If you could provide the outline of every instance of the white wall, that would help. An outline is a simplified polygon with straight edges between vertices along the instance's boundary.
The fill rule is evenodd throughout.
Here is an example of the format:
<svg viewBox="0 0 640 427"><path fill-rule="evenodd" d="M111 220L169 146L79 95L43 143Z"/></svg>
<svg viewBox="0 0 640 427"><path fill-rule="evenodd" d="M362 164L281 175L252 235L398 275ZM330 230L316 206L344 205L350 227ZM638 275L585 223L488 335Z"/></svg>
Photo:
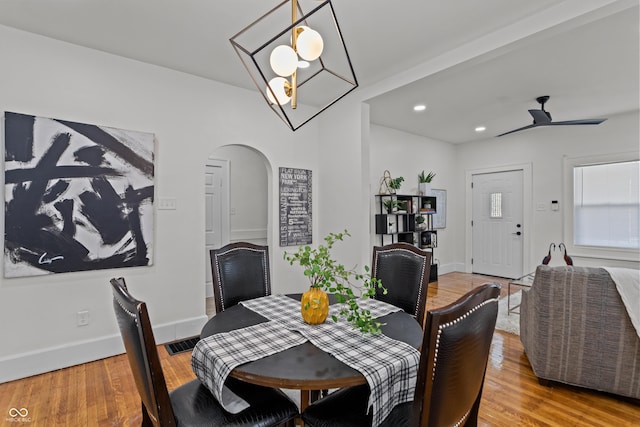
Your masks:
<svg viewBox="0 0 640 427"><path fill-rule="evenodd" d="M458 240L456 236L460 233L460 227L456 220L456 212L464 208L456 178L460 171L455 162L456 158L455 145L372 124L371 129L371 169L370 184L371 188L370 207L372 214L377 212L373 195L379 192L380 181L385 170L388 170L393 178L401 176L405 179L398 194L418 194L418 176L423 170L427 173L432 170L436 175L432 183L432 188L447 190L447 227L438 231L438 246L434 252L434 259L439 265L439 274L455 271L461 271L463 259L454 244ZM381 245L379 237L375 235L375 224L371 224L372 245Z"/></svg>
<svg viewBox="0 0 640 427"><path fill-rule="evenodd" d="M146 300L159 343L198 333L205 319L204 196L204 167L207 157L219 146L233 144L248 145L262 152L273 170L283 165L317 170L317 123L309 123L293 134L264 104L257 94L200 78L83 48L0 26L0 94L0 110L155 133L157 141L156 164L156 197L176 197L178 209L157 211L155 219L154 266L147 267L61 274L0 280L0 382L121 352L123 348L114 317L108 280L115 276L125 276L133 295ZM272 254L272 275L274 292L288 291L292 285L282 280L291 268L283 262L281 249ZM76 327L76 311L90 310L90 325ZM269 198L277 193L277 182L269 175ZM269 237L269 242L277 242L277 226ZM271 202L271 217L277 218L277 206Z"/></svg>
<svg viewBox="0 0 640 427"><path fill-rule="evenodd" d="M318 195L314 212L318 220L318 242L330 232L340 232L347 229L352 236L336 245L333 252L336 258L348 268L355 267L361 271L362 267L370 263L371 253L368 236L369 224L371 220L368 209L370 194L367 181L362 178L368 173L368 158L362 155L368 148L368 112L363 112L363 107L356 98L350 95L324 112L318 119L321 125L318 151L319 169L316 180L319 186Z"/></svg>
<svg viewBox="0 0 640 427"><path fill-rule="evenodd" d="M610 117L607 121L597 126L554 126L515 133L504 137L460 145L456 147L457 182L458 193L463 197L467 190L465 180L465 171L528 163L532 164L532 224L524 224L524 232L530 233L531 243L531 258L525 261L533 270L548 252L549 244L553 242L557 244L564 241L563 224L563 215L572 215L572 207L567 205L563 196L563 158L603 155L612 153L639 152L640 118L638 111L628 113ZM580 257L570 253L576 265L604 266L640 268L639 262L625 262L609 259ZM471 241L468 225L464 218L458 218L457 223L466 232L456 236L457 241L452 243L457 248L469 247ZM550 206L552 200L559 200L560 211L551 211ZM537 210L538 204L545 205L545 210ZM465 209L461 204L459 212L464 213ZM557 258L562 264L562 257L554 257L554 263Z"/></svg>

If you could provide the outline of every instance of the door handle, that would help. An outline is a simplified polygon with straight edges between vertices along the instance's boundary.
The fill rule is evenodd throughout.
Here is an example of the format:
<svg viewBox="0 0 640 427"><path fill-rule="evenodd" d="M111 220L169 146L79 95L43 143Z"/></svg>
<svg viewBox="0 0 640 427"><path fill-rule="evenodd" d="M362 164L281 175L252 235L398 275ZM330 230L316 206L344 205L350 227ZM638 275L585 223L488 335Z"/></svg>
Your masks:
<svg viewBox="0 0 640 427"><path fill-rule="evenodd" d="M522 234L519 230L518 232L512 233L513 234L519 236Z"/></svg>

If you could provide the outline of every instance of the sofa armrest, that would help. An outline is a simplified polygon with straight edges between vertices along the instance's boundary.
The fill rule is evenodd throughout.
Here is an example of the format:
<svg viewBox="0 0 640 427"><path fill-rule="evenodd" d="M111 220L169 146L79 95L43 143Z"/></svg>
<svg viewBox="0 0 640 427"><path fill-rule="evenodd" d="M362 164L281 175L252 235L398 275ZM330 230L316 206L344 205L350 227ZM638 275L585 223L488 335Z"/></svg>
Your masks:
<svg viewBox="0 0 640 427"><path fill-rule="evenodd" d="M534 356L534 352L536 352L536 341L535 337L538 335L535 331L533 325L535 325L535 316L536 314L533 307L533 299L534 293L532 292L532 288L526 288L522 290L520 310L520 317L519 321L520 325L520 339L528 356L530 355Z"/></svg>

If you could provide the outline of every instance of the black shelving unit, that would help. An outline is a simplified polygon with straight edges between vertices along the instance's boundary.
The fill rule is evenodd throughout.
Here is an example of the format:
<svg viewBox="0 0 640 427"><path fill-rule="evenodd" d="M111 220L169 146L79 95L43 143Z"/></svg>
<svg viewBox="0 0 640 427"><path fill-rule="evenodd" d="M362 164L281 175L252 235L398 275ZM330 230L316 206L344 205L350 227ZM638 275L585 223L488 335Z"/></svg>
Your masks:
<svg viewBox="0 0 640 427"><path fill-rule="evenodd" d="M436 213L436 197L419 195L377 194L376 199L378 211L375 215L375 233L380 236L380 246L393 243L402 242L413 244L424 250L432 251L430 278L430 282L437 281L437 265L434 261L435 251L437 244L437 231L433 229L432 215ZM419 221L426 225L419 225Z"/></svg>

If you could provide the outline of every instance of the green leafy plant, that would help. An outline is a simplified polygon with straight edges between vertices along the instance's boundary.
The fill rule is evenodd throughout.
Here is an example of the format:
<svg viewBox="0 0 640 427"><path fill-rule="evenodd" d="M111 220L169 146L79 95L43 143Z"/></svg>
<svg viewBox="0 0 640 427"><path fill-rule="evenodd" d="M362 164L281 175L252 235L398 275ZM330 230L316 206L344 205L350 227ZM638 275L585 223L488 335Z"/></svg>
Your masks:
<svg viewBox="0 0 640 427"><path fill-rule="evenodd" d="M388 199L383 201L383 206L384 204L386 211L387 209L387 213L392 213L393 209L395 208L399 208L399 203L397 200L393 199Z"/></svg>
<svg viewBox="0 0 640 427"><path fill-rule="evenodd" d="M331 250L336 242L341 241L350 235L346 229L340 233L330 233L324 238L325 244L312 249L309 245L298 247L297 251L292 253L284 252L284 259L292 265L299 264L304 270L304 275L308 278L311 287L318 288L335 295L338 303L343 304L339 314L355 327L364 333L380 334L381 323L372 318L370 311L359 307L356 298L372 298L375 294L377 289L382 289L386 295L386 290L379 279L371 277L368 266L364 266L365 273L358 273L354 269L348 270L331 256ZM338 316L333 315L332 318L334 322L338 322ZM357 296L354 289L360 294Z"/></svg>
<svg viewBox="0 0 640 427"><path fill-rule="evenodd" d="M396 190L400 189L401 185L401 184L404 180L405 179L401 176L397 178L392 178L389 183L389 187L392 189Z"/></svg>
<svg viewBox="0 0 640 427"><path fill-rule="evenodd" d="M429 183L432 181L436 174L435 173L431 171L426 175L425 176L424 169L418 177L420 183Z"/></svg>

